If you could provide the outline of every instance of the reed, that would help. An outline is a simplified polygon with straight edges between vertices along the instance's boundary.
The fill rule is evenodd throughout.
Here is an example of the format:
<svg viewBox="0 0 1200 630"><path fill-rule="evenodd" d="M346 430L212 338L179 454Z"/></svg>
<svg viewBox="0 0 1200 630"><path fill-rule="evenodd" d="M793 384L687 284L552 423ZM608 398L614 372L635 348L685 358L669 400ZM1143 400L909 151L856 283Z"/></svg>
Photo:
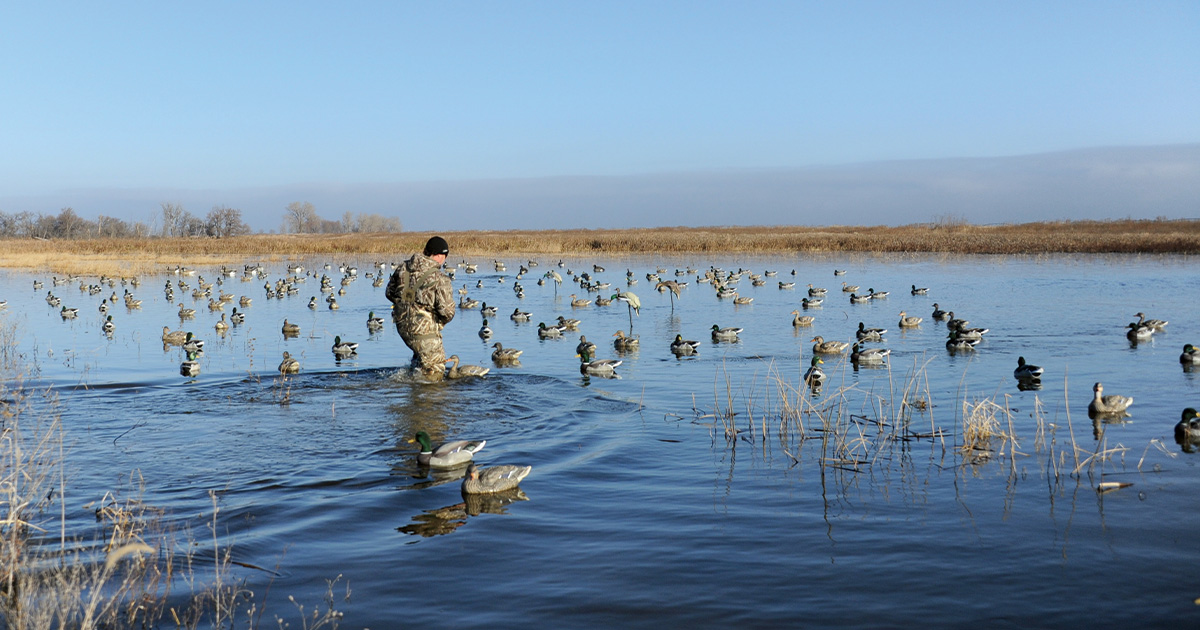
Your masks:
<svg viewBox="0 0 1200 630"><path fill-rule="evenodd" d="M1200 220L1123 220L1103 221L1061 221L980 226L958 221L942 221L901 226L734 226L579 230L441 231L451 244L451 257L535 255L568 256L605 255L741 254L918 253L1029 255L1053 253L1113 253L1200 254ZM322 235L281 235L259 234L226 238L120 238L69 240L7 239L0 242L0 267L39 269L82 275L130 275L180 266L201 266L319 256L334 258L367 256L396 262L421 249L432 232L405 232Z"/></svg>

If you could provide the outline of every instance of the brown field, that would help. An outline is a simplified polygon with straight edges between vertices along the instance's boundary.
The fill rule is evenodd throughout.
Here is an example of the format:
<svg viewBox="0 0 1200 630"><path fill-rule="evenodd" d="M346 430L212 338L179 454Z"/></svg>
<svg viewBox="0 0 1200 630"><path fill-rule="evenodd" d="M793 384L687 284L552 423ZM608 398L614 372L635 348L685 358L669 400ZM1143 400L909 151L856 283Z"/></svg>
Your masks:
<svg viewBox="0 0 1200 630"><path fill-rule="evenodd" d="M840 252L986 254L1111 253L1200 254L1200 220L1159 220L1071 221L980 226L953 220L896 227L876 226L783 226L521 231L467 231L442 233L451 244L451 260L454 256L672 254L737 252L759 254L832 253ZM204 238L97 239L93 240L0 240L0 267L18 268L84 275L131 275L155 272L177 265L195 267L240 264L253 261L276 261L320 255L332 258L363 256L396 261L421 248L431 232L318 235L254 235L222 239Z"/></svg>

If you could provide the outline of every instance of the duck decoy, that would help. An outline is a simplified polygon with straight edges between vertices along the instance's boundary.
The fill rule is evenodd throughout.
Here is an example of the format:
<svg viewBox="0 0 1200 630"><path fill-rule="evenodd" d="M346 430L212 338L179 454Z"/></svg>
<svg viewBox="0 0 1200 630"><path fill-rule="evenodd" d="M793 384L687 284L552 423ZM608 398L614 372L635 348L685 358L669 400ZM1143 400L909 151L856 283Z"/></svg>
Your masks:
<svg viewBox="0 0 1200 630"><path fill-rule="evenodd" d="M245 317L244 313L238 311L236 306L234 307L230 319L233 324L239 324L244 323Z"/></svg>
<svg viewBox="0 0 1200 630"><path fill-rule="evenodd" d="M823 302L823 299L817 299L803 298L801 304L804 309L816 308L820 307Z"/></svg>
<svg viewBox="0 0 1200 630"><path fill-rule="evenodd" d="M615 337L614 344L615 348L620 351L626 351L636 349L639 347L640 343L638 338L629 336L626 336L624 330L619 330L612 335Z"/></svg>
<svg viewBox="0 0 1200 630"><path fill-rule="evenodd" d="M811 326L815 320L814 316L800 315L799 310L794 310L790 313L793 314L792 325L795 327L802 327Z"/></svg>
<svg viewBox="0 0 1200 630"><path fill-rule="evenodd" d="M1133 402L1133 398L1119 395L1103 395L1103 385L1098 381L1093 387L1094 396L1088 408L1090 416L1105 415L1124 414L1128 408Z"/></svg>
<svg viewBox="0 0 1200 630"><path fill-rule="evenodd" d="M454 468L465 465L472 461L473 455L483 449L486 444L486 440L459 440L447 442L434 448L428 434L424 431L418 431L412 439L408 440L409 443L419 443L421 449L418 455L418 463L423 466L441 469Z"/></svg>
<svg viewBox="0 0 1200 630"><path fill-rule="evenodd" d="M581 334L579 343L577 344L576 351L577 354L590 354L595 352L596 348L596 344L593 343L586 340L586 336L582 335Z"/></svg>
<svg viewBox="0 0 1200 630"><path fill-rule="evenodd" d="M204 341L197 338L191 332L187 332L184 340L182 344L183 349L187 352L194 353L202 352L204 344Z"/></svg>
<svg viewBox="0 0 1200 630"><path fill-rule="evenodd" d="M517 322L527 322L531 320L531 313L522 311L518 308L515 308L513 312L510 316L510 320Z"/></svg>
<svg viewBox="0 0 1200 630"><path fill-rule="evenodd" d="M335 336L334 342L331 349L334 355L340 358L356 354L359 344L352 342L343 342L339 336Z"/></svg>
<svg viewBox="0 0 1200 630"><path fill-rule="evenodd" d="M221 319L216 322L214 326L215 330L222 333L229 329L229 324L226 317L226 313L222 312Z"/></svg>
<svg viewBox="0 0 1200 630"><path fill-rule="evenodd" d="M285 351L284 350L282 360L278 367L278 371L282 374L297 374L300 370L300 365L299 361L291 356L289 352Z"/></svg>
<svg viewBox="0 0 1200 630"><path fill-rule="evenodd" d="M107 315L105 321L102 326L102 330L105 334L110 335L115 331L115 325L112 320L112 315Z"/></svg>
<svg viewBox="0 0 1200 630"><path fill-rule="evenodd" d="M1197 348L1191 344L1185 344L1183 351L1179 358L1181 364L1188 365L1200 365L1200 352L1198 352Z"/></svg>
<svg viewBox="0 0 1200 630"><path fill-rule="evenodd" d="M1200 442L1200 415L1195 408L1188 407L1184 409L1181 414L1181 420L1175 425L1174 430L1175 439L1177 443L1182 444L1186 442Z"/></svg>
<svg viewBox="0 0 1200 630"><path fill-rule="evenodd" d="M517 361L523 352L523 350L512 348L504 348L501 342L497 342L493 344L494 350L491 356L492 360L498 362L512 362Z"/></svg>
<svg viewBox="0 0 1200 630"><path fill-rule="evenodd" d="M856 343L852 348L851 357L851 361L856 364L869 365L879 365L884 363L884 358L890 354L890 349L882 348L861 348L860 344Z"/></svg>
<svg viewBox="0 0 1200 630"><path fill-rule="evenodd" d="M847 342L833 340L827 342L819 335L809 340L814 342L813 351L816 354L843 354L851 345Z"/></svg>
<svg viewBox="0 0 1200 630"><path fill-rule="evenodd" d="M718 324L714 324L711 330L711 334L714 341L733 341L738 339L738 335L743 331L743 328L737 327L726 327L722 328Z"/></svg>
<svg viewBox="0 0 1200 630"><path fill-rule="evenodd" d="M478 336L483 339L488 339L493 336L493 332L489 325L488 320L484 318L481 327L478 332Z"/></svg>
<svg viewBox="0 0 1200 630"><path fill-rule="evenodd" d="M911 328L918 327L923 320L923 318L916 316L907 316L906 311L901 311L899 315L899 327L904 328Z"/></svg>
<svg viewBox="0 0 1200 630"><path fill-rule="evenodd" d="M460 360L458 355L453 355L445 361L452 364L445 376L450 379L456 379L476 376L481 377L487 374L491 368L475 365L460 365Z"/></svg>
<svg viewBox="0 0 1200 630"><path fill-rule="evenodd" d="M1135 342L1150 340L1157 329L1150 326L1142 325L1136 322L1130 322L1127 327L1129 329L1126 334L1128 339Z"/></svg>
<svg viewBox="0 0 1200 630"><path fill-rule="evenodd" d="M191 377L197 376L200 372L200 366L196 358L196 353L189 352L185 361L182 362L180 368L180 373L182 376Z"/></svg>
<svg viewBox="0 0 1200 630"><path fill-rule="evenodd" d="M299 334L300 330L300 326L294 323L290 323L285 317L282 327L282 333L286 336L295 336Z"/></svg>
<svg viewBox="0 0 1200 630"><path fill-rule="evenodd" d="M480 469L472 461L468 466L461 488L462 494L489 494L503 492L517 487L521 481L531 473L531 466L523 466L503 465Z"/></svg>
<svg viewBox="0 0 1200 630"><path fill-rule="evenodd" d="M952 352L962 350L974 350L976 345L981 341L978 339L964 338L960 336L957 330L951 330L946 341L946 348Z"/></svg>
<svg viewBox="0 0 1200 630"><path fill-rule="evenodd" d="M543 322L539 322L538 327L538 334L539 338L561 338L563 335L564 329L558 326L548 326Z"/></svg>
<svg viewBox="0 0 1200 630"><path fill-rule="evenodd" d="M584 298L577 298L575 294L570 294L571 302L571 306L577 308L586 307L591 304L591 300Z"/></svg>
<svg viewBox="0 0 1200 630"><path fill-rule="evenodd" d="M383 328L384 324L384 318L375 316L372 310L368 315L367 322L367 326L369 330L378 330Z"/></svg>
<svg viewBox="0 0 1200 630"><path fill-rule="evenodd" d="M855 293L851 293L849 297L850 304L859 304L866 303L871 301L871 295L864 295L860 296Z"/></svg>
<svg viewBox="0 0 1200 630"><path fill-rule="evenodd" d="M181 330L177 331L171 331L168 326L163 326L162 340L164 344L176 345L180 345L187 339L187 333Z"/></svg>
<svg viewBox="0 0 1200 630"><path fill-rule="evenodd" d="M810 366L802 378L806 384L814 387L818 387L822 385L826 379L826 374L820 369L819 365L824 363L821 357L813 356L810 363Z"/></svg>
<svg viewBox="0 0 1200 630"><path fill-rule="evenodd" d="M928 288L924 287L918 288L913 284L911 290L911 295L926 295L928 292Z"/></svg>
<svg viewBox="0 0 1200 630"><path fill-rule="evenodd" d="M863 322L859 322L858 329L856 332L857 339L860 341L882 341L882 335L886 333L886 329L878 328L866 328Z"/></svg>
<svg viewBox="0 0 1200 630"><path fill-rule="evenodd" d="M938 303L933 303L933 310L931 316L932 319L941 321L946 320L950 318L950 313L944 310L940 309Z"/></svg>
<svg viewBox="0 0 1200 630"><path fill-rule="evenodd" d="M1161 319L1146 319L1144 313L1139 312L1134 315L1139 317L1138 324L1140 326L1147 326L1160 332L1169 322Z"/></svg>
<svg viewBox="0 0 1200 630"><path fill-rule="evenodd" d="M699 348L700 342L691 340L684 340L681 334L677 334L675 339L672 343L670 347L672 353L678 356L685 356L695 354Z"/></svg>
<svg viewBox="0 0 1200 630"><path fill-rule="evenodd" d="M886 291L881 291L877 292L872 288L868 288L868 296L872 299L880 299L887 298L890 292Z"/></svg>
<svg viewBox="0 0 1200 630"><path fill-rule="evenodd" d="M850 285L846 282L843 282L842 291L846 293L856 293L859 289L861 285Z"/></svg>
<svg viewBox="0 0 1200 630"><path fill-rule="evenodd" d="M610 376L615 375L615 368L622 364L623 360L607 359L591 359L590 354L585 351L576 355L581 359L580 368L581 374L587 375Z"/></svg>
<svg viewBox="0 0 1200 630"><path fill-rule="evenodd" d="M1022 355L1018 359L1018 365L1014 372L1014 377L1020 380L1036 379L1041 377L1043 373L1043 368L1038 366L1027 363Z"/></svg>

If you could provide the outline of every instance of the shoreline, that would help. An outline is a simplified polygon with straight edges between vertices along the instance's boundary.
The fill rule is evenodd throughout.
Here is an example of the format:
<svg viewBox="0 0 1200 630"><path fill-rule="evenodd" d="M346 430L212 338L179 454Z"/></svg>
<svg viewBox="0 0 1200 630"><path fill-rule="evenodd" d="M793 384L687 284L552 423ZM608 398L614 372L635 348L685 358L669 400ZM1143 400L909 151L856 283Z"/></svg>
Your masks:
<svg viewBox="0 0 1200 630"><path fill-rule="evenodd" d="M1110 221L1062 221L984 226L953 222L899 226L748 226L644 228L589 230L440 231L451 243L452 256L557 255L670 255L736 253L765 255L850 253L1043 255L1050 254L1200 254L1200 220L1118 220ZM7 239L0 242L0 268L39 270L69 274L125 276L160 272L168 267L236 265L251 261L277 261L321 255L333 257L378 255L389 260L405 258L422 247L432 232L357 234L260 234L227 238L168 238L53 240Z"/></svg>

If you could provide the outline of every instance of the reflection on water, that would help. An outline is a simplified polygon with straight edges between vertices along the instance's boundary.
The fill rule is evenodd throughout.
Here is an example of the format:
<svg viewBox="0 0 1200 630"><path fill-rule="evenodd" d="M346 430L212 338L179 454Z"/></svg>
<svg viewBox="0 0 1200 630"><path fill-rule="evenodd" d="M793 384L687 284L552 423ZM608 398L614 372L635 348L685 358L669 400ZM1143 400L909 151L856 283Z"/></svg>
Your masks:
<svg viewBox="0 0 1200 630"><path fill-rule="evenodd" d="M1180 569L1200 560L1192 540L1198 459L1194 443L1170 443L1180 409L1199 400L1194 366L1179 367L1179 348L1200 338L1189 297L1200 288L1193 260L1151 257L798 257L693 259L607 260L611 272L593 272L592 259L543 260L542 268L583 271L638 293L640 315L620 306L572 308L566 296L583 288L524 281L525 298L515 298L513 274L490 273L490 264L471 276L469 296L499 307L490 341L479 339L480 312L462 309L445 331L447 354L494 369L484 377L423 384L410 369L411 354L391 328L369 330L366 315L387 310L382 288L351 280L337 310L306 308L320 292L314 277L296 293L244 306L245 321L216 334L216 315L181 290L170 303L158 288L169 276L143 279L140 310L112 308L114 332L105 336L99 311L70 285L54 288L65 306L80 307L79 318L65 321L23 273L0 272L6 319L24 330L18 348L33 369L32 383L58 394L69 439L68 522L81 530L95 517L79 509L136 469L147 480L146 501L194 522L211 513L207 491L221 496L224 536L245 564L282 567L270 590L316 602L322 582L343 573L356 594L344 607L348 626L388 627L412 609L452 610L469 598L473 615L458 625L493 627L529 625L612 627L739 625L832 626L960 625L964 614L993 625L1175 625L1194 622L1193 593ZM810 328L791 325L805 291L734 282L750 305L717 299L711 285L692 282L677 295L626 282L656 269L795 269L797 285L829 286L836 266L850 283L893 293L888 299L851 304L841 293L802 313L816 317ZM423 429L436 441L487 439L480 465L529 464L539 469L525 484L532 496L461 496L461 470L433 471L420 466L410 436ZM892 351L883 366L854 365L845 355L826 358L823 386L803 385L814 336L853 343L857 326L894 328L900 310L927 318L869 345ZM580 374L574 340L539 340L535 328L560 316L581 319L579 332L598 343L597 358L621 358L617 379ZM945 323L930 319L933 302L991 330L973 351L947 352ZM1138 399L1125 419L1083 420L1096 380ZM161 344L164 323L207 340L196 377L179 376L184 350ZM669 350L676 335L703 340L715 322L744 329L735 342L703 342L697 355L678 357ZM1124 333L1135 311L1173 321L1166 331L1132 345ZM1019 355L1046 369L1040 381L1020 382L1012 376ZM520 363L491 363L494 342L524 350ZM340 361L329 351L335 336L361 343L356 356ZM631 325L639 348L621 351L605 339ZM261 298L262 283L230 280L221 290ZM302 363L300 375L282 377L276 368L285 349ZM1106 580L1113 574L1140 576L1116 590ZM515 306L532 313L530 323L504 317ZM179 326L177 301L199 310ZM281 262L267 265L272 283L285 271ZM865 574L888 588L861 589ZM1134 484L1099 493L1101 482ZM302 330L284 337L285 318ZM928 285L928 297L902 289Z"/></svg>

